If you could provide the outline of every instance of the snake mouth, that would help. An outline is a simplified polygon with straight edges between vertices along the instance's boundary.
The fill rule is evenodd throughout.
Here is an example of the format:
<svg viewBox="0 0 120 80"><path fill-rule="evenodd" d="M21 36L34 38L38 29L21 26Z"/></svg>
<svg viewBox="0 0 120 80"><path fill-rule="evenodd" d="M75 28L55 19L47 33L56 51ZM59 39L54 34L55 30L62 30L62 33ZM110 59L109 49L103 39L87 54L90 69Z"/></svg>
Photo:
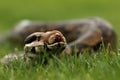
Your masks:
<svg viewBox="0 0 120 80"><path fill-rule="evenodd" d="M62 47L60 48L65 48L66 47L66 43L62 42L58 42L58 44L56 41L56 43L48 45L47 46L48 49L54 49L60 47L58 48Z"/></svg>
<svg viewBox="0 0 120 80"><path fill-rule="evenodd" d="M55 54L57 52L61 53L65 48L67 44L66 41L65 37L63 36L61 32L57 31L48 31L50 32L42 33L40 38L40 35L38 39L37 36L38 34L33 33L35 34L33 38L33 34L32 33L31 40L29 39L31 38L27 39L31 41L30 42L26 40L26 41L30 43L26 43L24 47L25 52L27 55L28 56L32 57L39 56L37 55L44 53L42 52L47 52L47 54ZM36 35L36 39L35 37ZM32 41L33 40L35 41Z"/></svg>

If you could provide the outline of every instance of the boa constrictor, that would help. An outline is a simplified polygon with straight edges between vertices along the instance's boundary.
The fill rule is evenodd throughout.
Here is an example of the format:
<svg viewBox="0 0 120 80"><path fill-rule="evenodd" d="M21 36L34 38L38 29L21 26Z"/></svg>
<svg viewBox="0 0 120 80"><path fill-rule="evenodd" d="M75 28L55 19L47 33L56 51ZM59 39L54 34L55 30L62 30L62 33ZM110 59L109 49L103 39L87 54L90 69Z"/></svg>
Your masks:
<svg viewBox="0 0 120 80"><path fill-rule="evenodd" d="M61 53L64 49L65 51L65 52L70 54L73 50L76 45L76 52L78 53L82 53L82 52L87 50L89 51L91 50L96 51L100 48L102 43L104 43L105 48L111 47L108 49L111 50L115 50L116 48L116 34L112 27L110 23L103 19L97 17L93 18L87 18L73 21L63 22L57 22L49 23L37 22L26 20L23 21L17 24L15 28L8 34L4 37L0 39L2 40L7 39L9 40L16 41L22 44L23 44L25 40L25 48L24 46L25 53L40 53L41 51L41 47L42 49L45 48L48 52L49 53L53 54L51 53L57 52L57 51L59 48ZM14 55L7 55L7 57L2 59L2 62L5 62L5 60L7 61L8 59L12 57L17 57ZM24 56L23 54L22 56Z"/></svg>

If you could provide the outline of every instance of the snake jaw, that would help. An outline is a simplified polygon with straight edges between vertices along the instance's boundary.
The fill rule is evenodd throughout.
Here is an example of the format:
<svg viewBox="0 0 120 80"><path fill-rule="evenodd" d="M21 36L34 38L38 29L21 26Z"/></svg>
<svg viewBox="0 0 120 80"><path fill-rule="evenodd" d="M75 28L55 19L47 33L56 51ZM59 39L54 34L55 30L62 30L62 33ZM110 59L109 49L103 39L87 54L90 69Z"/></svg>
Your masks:
<svg viewBox="0 0 120 80"><path fill-rule="evenodd" d="M60 43L56 43L48 45L47 44L47 48L52 49L54 49L58 47L62 47L65 48L66 47L66 43L62 42L58 42Z"/></svg>

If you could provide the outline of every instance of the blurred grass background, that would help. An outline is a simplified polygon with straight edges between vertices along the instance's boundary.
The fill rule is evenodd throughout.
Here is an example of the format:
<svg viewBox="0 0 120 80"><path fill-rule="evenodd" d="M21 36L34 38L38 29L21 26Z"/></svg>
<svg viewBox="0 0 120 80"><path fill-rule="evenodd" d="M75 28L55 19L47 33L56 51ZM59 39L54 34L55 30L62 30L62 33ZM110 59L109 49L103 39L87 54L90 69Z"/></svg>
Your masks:
<svg viewBox="0 0 120 80"><path fill-rule="evenodd" d="M0 3L0 33L3 33L10 30L15 24L24 19L27 19L37 21L59 21L64 20L79 19L83 18L92 17L96 16L101 17L109 21L113 26L118 36L118 41L120 36L119 30L120 32L120 1L118 0L1 0ZM106 79L113 80L119 80L120 72L120 57L114 58L113 59L109 61L110 60L107 61L108 58L104 57L103 56L98 56L101 58L89 59L85 59L83 56L79 62L78 60L78 64L68 63L68 61L63 61L63 65L64 64L66 68L59 66L61 68L59 68L55 65L51 64L51 65L44 69L38 68L37 69L33 68L29 69L30 70L24 69L22 68L20 64L16 67L13 67L17 69L16 70L7 68L7 70L2 67L4 66L0 66L0 77L1 75L0 80L5 80L3 79L9 80L7 79L14 80L21 80L21 76L25 80L31 79L32 80L46 79L46 80L50 79L53 80L57 78L58 79L75 79L80 80L80 76L83 80L97 80L95 79L102 80L108 80ZM8 43L2 43L4 44L0 44L0 57L10 52L14 52L14 48L18 47L16 44L15 47L12 43L12 45ZM94 67L92 66L92 67L89 65L93 65L97 66L94 70ZM73 66L73 72L72 70L70 66ZM88 69L86 71L86 67L87 65ZM71 60L71 62L73 61L75 60ZM46 75L47 70L48 72ZM73 73L73 74L71 73L72 71ZM119 41L118 44L119 46ZM55 72L58 71L57 73ZM41 73L41 77L40 75Z"/></svg>
<svg viewBox="0 0 120 80"><path fill-rule="evenodd" d="M1 2L0 0L0 31L2 32L6 30L8 30L12 27L18 22L21 20L26 19L42 21L52 21L63 20L67 20L83 18L97 16L104 18L110 22L115 28L118 33L120 29L119 24L120 18L119 13L120 15L120 1L118 0L84 0L19 0L21 1L15 0L9 0L11 1L6 0L2 0Z"/></svg>

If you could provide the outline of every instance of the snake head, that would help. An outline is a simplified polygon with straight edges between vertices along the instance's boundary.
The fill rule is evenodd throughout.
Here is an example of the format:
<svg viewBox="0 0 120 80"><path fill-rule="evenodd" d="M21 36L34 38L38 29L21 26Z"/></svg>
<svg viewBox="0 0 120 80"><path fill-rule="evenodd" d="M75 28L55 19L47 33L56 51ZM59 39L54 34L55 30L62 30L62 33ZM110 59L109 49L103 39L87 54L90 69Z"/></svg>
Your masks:
<svg viewBox="0 0 120 80"><path fill-rule="evenodd" d="M66 43L67 45L65 37L63 35L60 31L54 30L53 31L43 32L36 32L28 36L25 40L25 44L24 49L25 53L29 55L30 56L34 56L32 57L37 56L38 56L38 55L43 53L45 50L47 54L51 55L61 53L66 47Z"/></svg>

